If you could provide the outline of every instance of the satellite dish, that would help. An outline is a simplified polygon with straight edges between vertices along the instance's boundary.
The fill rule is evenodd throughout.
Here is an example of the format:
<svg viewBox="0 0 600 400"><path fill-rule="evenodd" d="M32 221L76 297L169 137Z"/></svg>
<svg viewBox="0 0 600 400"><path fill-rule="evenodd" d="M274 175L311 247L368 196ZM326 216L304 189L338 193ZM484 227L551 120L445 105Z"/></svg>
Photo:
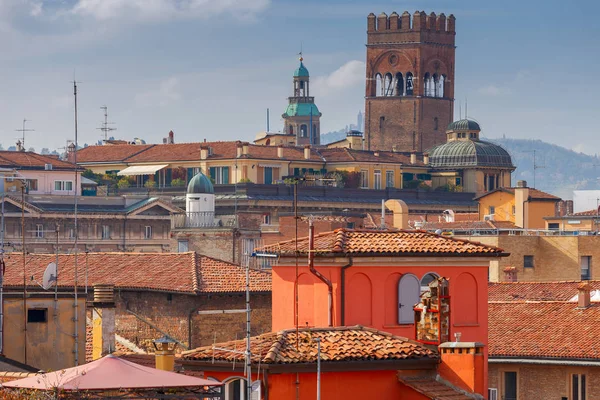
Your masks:
<svg viewBox="0 0 600 400"><path fill-rule="evenodd" d="M52 262L50 263L49 263L43 275L42 287L45 290L49 289L52 285L53 283L56 284L57 280L57 267L56 263Z"/></svg>

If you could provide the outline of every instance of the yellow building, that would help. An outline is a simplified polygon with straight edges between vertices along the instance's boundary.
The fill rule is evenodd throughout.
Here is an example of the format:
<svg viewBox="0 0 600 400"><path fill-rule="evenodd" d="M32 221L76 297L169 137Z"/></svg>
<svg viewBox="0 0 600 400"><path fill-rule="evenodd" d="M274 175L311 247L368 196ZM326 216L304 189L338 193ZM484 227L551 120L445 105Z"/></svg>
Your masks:
<svg viewBox="0 0 600 400"><path fill-rule="evenodd" d="M77 304L72 293L59 292L56 301L53 291L43 292L39 287L36 291L27 291L26 305L24 303L23 292L5 292L3 301L4 313L3 346L3 354L7 357L25 364L33 366L42 370L57 370L85 363L86 323L86 293L79 292ZM75 318L74 310L77 310L77 318Z"/></svg>
<svg viewBox="0 0 600 400"><path fill-rule="evenodd" d="M370 189L405 188L408 181L429 180L427 159L418 159L416 154L408 155L399 153L379 151L364 151L346 148L319 148L306 145L302 147L278 145L274 146L256 145L238 141L173 144L139 145L128 144L91 146L78 151L78 164L97 173L107 174L114 173L123 177L131 177L133 185L142 186L152 182L159 187L171 187L175 181L182 186L188 183L199 170L208 174L216 185L240 183L272 184L281 182L285 176L321 176L328 173L344 171L356 175L354 187Z"/></svg>
<svg viewBox="0 0 600 400"><path fill-rule="evenodd" d="M525 229L546 229L546 222L544 218L554 216L556 204L561 199L548 193L532 188L527 187L527 182L523 181L519 181L517 187L509 188L500 188L481 195L475 198L479 203L479 220L489 219L497 221L506 221L514 223L517 227Z"/></svg>
<svg viewBox="0 0 600 400"><path fill-rule="evenodd" d="M546 229L553 230L568 231L591 232L597 232L600 225L600 209L595 209L563 216L549 216L544 218L546 222Z"/></svg>

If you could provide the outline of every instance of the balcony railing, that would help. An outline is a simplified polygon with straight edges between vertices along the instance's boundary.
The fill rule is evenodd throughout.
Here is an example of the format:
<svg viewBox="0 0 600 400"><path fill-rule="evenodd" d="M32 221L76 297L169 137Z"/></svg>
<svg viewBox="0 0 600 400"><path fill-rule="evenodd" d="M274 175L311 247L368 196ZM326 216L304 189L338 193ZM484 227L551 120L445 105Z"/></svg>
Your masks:
<svg viewBox="0 0 600 400"><path fill-rule="evenodd" d="M187 212L184 214L171 215L171 229L194 228L204 228L202 229L219 228L225 226L235 226L230 220L225 224L219 219L215 217L215 212Z"/></svg>

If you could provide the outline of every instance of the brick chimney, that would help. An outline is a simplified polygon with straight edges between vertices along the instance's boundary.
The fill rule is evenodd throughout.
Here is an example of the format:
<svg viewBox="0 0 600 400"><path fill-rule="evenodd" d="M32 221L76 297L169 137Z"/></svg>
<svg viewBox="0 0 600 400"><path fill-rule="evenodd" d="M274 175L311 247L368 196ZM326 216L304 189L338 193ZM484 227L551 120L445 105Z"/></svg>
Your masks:
<svg viewBox="0 0 600 400"><path fill-rule="evenodd" d="M95 360L100 358L115 351L115 313L114 290L114 285L95 285L94 290L92 320L92 359Z"/></svg>
<svg viewBox="0 0 600 400"><path fill-rule="evenodd" d="M587 282L583 282L578 285L578 308L587 308L590 306L591 302L591 285Z"/></svg>
<svg viewBox="0 0 600 400"><path fill-rule="evenodd" d="M438 373L442 379L459 388L471 393L477 393L487 398L487 384L485 370L484 343L475 342L463 342L457 341L443 343L439 346L439 350L441 358L441 363L438 368Z"/></svg>
<svg viewBox="0 0 600 400"><path fill-rule="evenodd" d="M504 275L504 281L507 282L517 282L517 272L516 267L512 266L508 266L503 269Z"/></svg>

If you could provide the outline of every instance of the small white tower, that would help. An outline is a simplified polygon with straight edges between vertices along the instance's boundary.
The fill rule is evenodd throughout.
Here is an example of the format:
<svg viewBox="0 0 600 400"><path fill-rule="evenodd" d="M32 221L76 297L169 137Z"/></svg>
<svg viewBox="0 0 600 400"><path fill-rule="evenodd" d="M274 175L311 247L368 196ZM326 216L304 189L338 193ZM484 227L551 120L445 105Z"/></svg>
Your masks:
<svg viewBox="0 0 600 400"><path fill-rule="evenodd" d="M215 198L213 185L208 177L199 171L190 181L187 188L186 203L187 226L192 227L203 227L215 225Z"/></svg>

